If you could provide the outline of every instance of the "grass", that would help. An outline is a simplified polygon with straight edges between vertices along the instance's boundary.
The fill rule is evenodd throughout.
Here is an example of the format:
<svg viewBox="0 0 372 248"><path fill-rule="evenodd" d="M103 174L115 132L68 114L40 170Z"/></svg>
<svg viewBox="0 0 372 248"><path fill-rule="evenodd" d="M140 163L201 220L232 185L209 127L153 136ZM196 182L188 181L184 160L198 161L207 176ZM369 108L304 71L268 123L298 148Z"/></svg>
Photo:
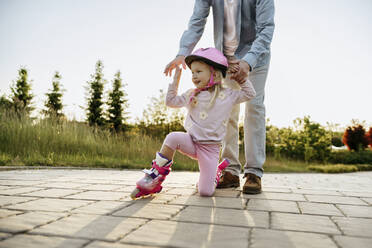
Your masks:
<svg viewBox="0 0 372 248"><path fill-rule="evenodd" d="M71 166L100 168L139 169L148 168L156 153L161 147L162 141L142 134L133 132L126 136L113 134L106 130L92 128L82 123L74 122L57 122L49 120L34 120L27 118L17 118L8 113L0 112L0 166L47 166L56 167ZM287 159L277 159L268 155L264 168L265 172L324 172L328 173L353 171L358 170L371 170L372 166L368 165L325 165L313 163L309 164L304 162ZM173 169L177 170L198 171L198 162L176 152ZM241 150L240 157L244 165L244 155Z"/></svg>

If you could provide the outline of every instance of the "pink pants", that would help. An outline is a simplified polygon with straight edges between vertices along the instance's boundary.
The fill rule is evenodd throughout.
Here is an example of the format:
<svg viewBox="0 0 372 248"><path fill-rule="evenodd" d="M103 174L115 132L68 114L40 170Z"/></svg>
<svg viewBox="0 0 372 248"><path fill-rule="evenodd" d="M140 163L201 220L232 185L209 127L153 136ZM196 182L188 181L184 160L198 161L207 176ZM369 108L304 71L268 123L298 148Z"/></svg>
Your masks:
<svg viewBox="0 0 372 248"><path fill-rule="evenodd" d="M182 153L194 159L198 160L199 167L200 173L198 187L199 194L202 196L212 196L215 190L215 182L219 158L220 148L220 144L201 144L193 141L191 137L188 133L182 132L170 132L167 136L163 144L175 150L178 150Z"/></svg>

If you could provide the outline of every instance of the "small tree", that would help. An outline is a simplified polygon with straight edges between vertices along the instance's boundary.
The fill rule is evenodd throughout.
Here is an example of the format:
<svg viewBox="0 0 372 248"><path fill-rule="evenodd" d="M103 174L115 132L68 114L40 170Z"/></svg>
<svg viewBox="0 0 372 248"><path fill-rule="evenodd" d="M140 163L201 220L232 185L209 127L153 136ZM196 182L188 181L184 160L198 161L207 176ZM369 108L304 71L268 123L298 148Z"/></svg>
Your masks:
<svg viewBox="0 0 372 248"><path fill-rule="evenodd" d="M33 98L33 96L31 93L31 85L28 78L28 74L27 69L21 67L18 71L18 78L15 83L15 84L11 89L12 93L13 93L12 97L13 105L14 109L17 114L24 114L22 113L29 115L32 110L35 109L31 106L31 102Z"/></svg>
<svg viewBox="0 0 372 248"><path fill-rule="evenodd" d="M372 149L372 127L370 127L368 133L366 135L367 140L370 148Z"/></svg>
<svg viewBox="0 0 372 248"><path fill-rule="evenodd" d="M11 101L4 95L0 97L0 110L6 110L11 109L13 105Z"/></svg>
<svg viewBox="0 0 372 248"><path fill-rule="evenodd" d="M349 127L345 130L342 141L347 146L349 150L359 151L364 149L368 146L368 142L367 138L365 134L365 130L363 126L359 124L358 124L351 127Z"/></svg>
<svg viewBox="0 0 372 248"><path fill-rule="evenodd" d="M45 105L46 109L42 111L47 117L59 119L65 115L62 112L63 106L62 102L62 98L63 94L62 93L60 81L62 77L61 76L57 70L54 75L52 83L53 87L54 88L49 91L51 92L44 94L47 96L47 100L45 101Z"/></svg>
<svg viewBox="0 0 372 248"><path fill-rule="evenodd" d="M160 138L165 138L163 137L172 131L185 131L182 124L184 120L184 114L182 110L178 108L168 108L165 104L166 93L162 90L160 90L160 95L157 97L152 97L147 107L143 112L143 119L139 121L139 127L143 130L145 134L153 136Z"/></svg>
<svg viewBox="0 0 372 248"><path fill-rule="evenodd" d="M96 64L95 74L91 75L91 81L88 81L88 97L87 120L90 126L103 126L105 122L103 115L103 104L102 100L103 94L103 90L105 81L103 77L103 64L99 59Z"/></svg>
<svg viewBox="0 0 372 248"><path fill-rule="evenodd" d="M125 124L127 119L128 112L124 111L129 107L127 95L121 88L123 87L120 70L115 75L113 82L113 90L109 93L108 106L109 106L108 111L108 122L111 128L117 132L122 131L126 131L127 124Z"/></svg>

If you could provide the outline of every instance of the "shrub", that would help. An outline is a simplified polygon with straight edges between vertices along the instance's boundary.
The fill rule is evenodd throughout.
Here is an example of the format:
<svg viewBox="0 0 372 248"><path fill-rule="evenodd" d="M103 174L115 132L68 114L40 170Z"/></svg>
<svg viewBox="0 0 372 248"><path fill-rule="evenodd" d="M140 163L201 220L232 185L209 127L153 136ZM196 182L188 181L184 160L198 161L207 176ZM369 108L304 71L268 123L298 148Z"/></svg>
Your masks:
<svg viewBox="0 0 372 248"><path fill-rule="evenodd" d="M330 157L329 162L333 163L352 164L368 164L372 165L372 151L368 150L356 152L354 151L343 150L345 151L336 151L332 152Z"/></svg>
<svg viewBox="0 0 372 248"><path fill-rule="evenodd" d="M315 165L307 167L310 170L318 172L327 173L341 173L350 172L354 172L358 171L358 170L357 166L353 165L346 165L340 164L337 164L333 165L319 165L321 166Z"/></svg>
<svg viewBox="0 0 372 248"><path fill-rule="evenodd" d="M311 121L309 117L305 117L302 119L296 119L294 123L296 128L283 128L279 129L272 126L267 126L266 145L268 153L274 153L275 157L278 158L284 157L308 161L327 161L330 156L331 150L331 132L328 131L319 124Z"/></svg>
<svg viewBox="0 0 372 248"><path fill-rule="evenodd" d="M333 146L338 147L342 147L344 145L341 138L337 137L332 137L331 142Z"/></svg>
<svg viewBox="0 0 372 248"><path fill-rule="evenodd" d="M365 149L368 145L368 141L366 136L364 127L362 125L358 124L358 125L353 126L346 129L344 133L342 141L347 146L349 150L352 150L357 151Z"/></svg>

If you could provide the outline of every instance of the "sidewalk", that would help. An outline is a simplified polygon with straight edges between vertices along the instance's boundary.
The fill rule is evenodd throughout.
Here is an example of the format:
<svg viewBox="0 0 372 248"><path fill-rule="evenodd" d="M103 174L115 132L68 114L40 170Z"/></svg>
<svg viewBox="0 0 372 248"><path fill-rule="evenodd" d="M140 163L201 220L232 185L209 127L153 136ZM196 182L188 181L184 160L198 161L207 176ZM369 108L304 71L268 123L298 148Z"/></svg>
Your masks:
<svg viewBox="0 0 372 248"><path fill-rule="evenodd" d="M248 248L264 247L339 248L354 247L363 248L372 247L372 172L341 174L265 174L263 180L263 193L258 195L246 195L237 190L217 190L213 198L199 197L195 192L195 184L198 178L198 173L186 172L172 172L164 184L164 191L155 197L133 201L128 197L136 182L143 174L137 171L54 169L22 170L0 171L0 247L71 248L124 248L147 247L242 247Z"/></svg>

